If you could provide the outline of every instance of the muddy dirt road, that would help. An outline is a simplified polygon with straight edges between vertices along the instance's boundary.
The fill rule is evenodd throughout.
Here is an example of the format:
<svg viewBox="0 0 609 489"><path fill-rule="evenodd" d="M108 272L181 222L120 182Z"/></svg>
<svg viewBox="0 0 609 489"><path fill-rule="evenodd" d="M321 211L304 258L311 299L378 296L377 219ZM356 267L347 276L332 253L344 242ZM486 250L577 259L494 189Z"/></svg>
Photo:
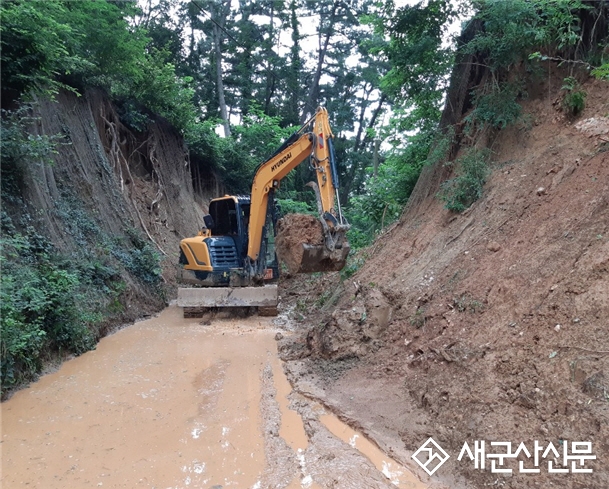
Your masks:
<svg viewBox="0 0 609 489"><path fill-rule="evenodd" d="M199 320L182 318L180 309L170 306L158 317L135 324L101 340L96 350L64 363L58 371L47 375L2 404L2 487L79 488L89 487L152 488L298 488L425 487L410 473L316 403L292 392L276 353L276 329L269 318L250 317L246 319L214 320L212 325L199 324Z"/></svg>

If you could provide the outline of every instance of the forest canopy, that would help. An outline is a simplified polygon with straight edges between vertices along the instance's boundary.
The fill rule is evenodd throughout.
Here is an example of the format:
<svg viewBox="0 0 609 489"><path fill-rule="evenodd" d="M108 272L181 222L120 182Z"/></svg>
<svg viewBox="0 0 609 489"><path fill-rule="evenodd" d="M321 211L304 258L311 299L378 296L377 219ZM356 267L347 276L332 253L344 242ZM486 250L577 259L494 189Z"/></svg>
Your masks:
<svg viewBox="0 0 609 489"><path fill-rule="evenodd" d="M470 54L491 73L491 82L484 82L472 92L474 107L467 120L470 131L488 125L500 130L520 118L518 99L527 94L508 74L526 64L528 70L549 62L583 68L599 77L607 77L607 4L582 0L514 0L509 2L489 0L425 0L420 2L311 0L235 0L48 1L4 0L1 5L1 57L3 106L8 107L11 100L29 101L34 95L51 97L61 89L83 94L92 87L104 90L118 106L123 123L135 131L143 130L150 119L163 116L185 137L194 164L213 168L231 192L247 192L254 169L319 105L327 106L335 135L341 185L340 198L354 226L352 237L356 246L370 243L376 232L397 218L411 191L424 164L433 161L445 144L437 131L455 57ZM283 182L280 196L286 209L313 210L313 195L303 187L311 175L304 164ZM568 81L574 112L584 102L574 77ZM477 24L476 33L468 38L458 37L458 25L465 27Z"/></svg>

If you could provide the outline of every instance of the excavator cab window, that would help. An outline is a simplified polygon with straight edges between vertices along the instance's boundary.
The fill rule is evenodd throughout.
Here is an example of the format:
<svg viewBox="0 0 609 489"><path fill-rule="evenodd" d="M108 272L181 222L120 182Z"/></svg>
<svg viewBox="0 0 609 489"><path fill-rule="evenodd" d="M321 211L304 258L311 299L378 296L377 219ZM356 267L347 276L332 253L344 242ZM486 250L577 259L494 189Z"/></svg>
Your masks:
<svg viewBox="0 0 609 489"><path fill-rule="evenodd" d="M203 219L204 219L204 223L206 228L212 230L213 230L214 226L214 221L211 215L205 215Z"/></svg>
<svg viewBox="0 0 609 489"><path fill-rule="evenodd" d="M232 199L221 199L223 200L212 201L209 208L210 214L213 220L214 225L213 234L217 236L239 235L239 232L237 210L235 201Z"/></svg>

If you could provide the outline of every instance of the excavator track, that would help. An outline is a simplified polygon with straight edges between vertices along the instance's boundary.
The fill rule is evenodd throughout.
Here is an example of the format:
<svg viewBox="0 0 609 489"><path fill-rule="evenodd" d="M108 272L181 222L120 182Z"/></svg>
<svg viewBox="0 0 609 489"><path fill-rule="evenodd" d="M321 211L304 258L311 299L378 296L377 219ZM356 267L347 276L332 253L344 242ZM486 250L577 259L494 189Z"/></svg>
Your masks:
<svg viewBox="0 0 609 489"><path fill-rule="evenodd" d="M188 318L225 317L229 318L238 317L248 317L254 315L265 317L274 317L278 315L278 308L275 306L257 307L183 307L183 317Z"/></svg>

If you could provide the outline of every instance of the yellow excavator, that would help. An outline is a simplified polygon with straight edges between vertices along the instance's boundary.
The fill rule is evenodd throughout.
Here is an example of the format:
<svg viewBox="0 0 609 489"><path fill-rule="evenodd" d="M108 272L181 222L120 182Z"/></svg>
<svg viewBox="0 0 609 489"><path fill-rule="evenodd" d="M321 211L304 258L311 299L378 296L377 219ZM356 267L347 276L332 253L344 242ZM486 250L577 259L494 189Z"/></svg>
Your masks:
<svg viewBox="0 0 609 489"><path fill-rule="evenodd" d="M286 140L271 158L259 165L253 180L250 196L225 196L211 200L208 215L204 216L205 225L196 237L184 239L180 244L181 282L191 286L178 288L178 306L183 307L185 316L195 316L201 309L232 307L257 307L272 311L276 308L278 299L277 286L273 283L279 276L279 265L275 248L275 237L279 215L274 195L284 177L308 157L317 181L306 184L314 189L323 236L323 244L297 243L300 248L295 255L301 260L295 273L308 273L320 271L335 271L343 269L350 248L345 235L349 225L342 213L338 196L338 176L333 144L333 137L326 108L318 108L314 116Z"/></svg>

